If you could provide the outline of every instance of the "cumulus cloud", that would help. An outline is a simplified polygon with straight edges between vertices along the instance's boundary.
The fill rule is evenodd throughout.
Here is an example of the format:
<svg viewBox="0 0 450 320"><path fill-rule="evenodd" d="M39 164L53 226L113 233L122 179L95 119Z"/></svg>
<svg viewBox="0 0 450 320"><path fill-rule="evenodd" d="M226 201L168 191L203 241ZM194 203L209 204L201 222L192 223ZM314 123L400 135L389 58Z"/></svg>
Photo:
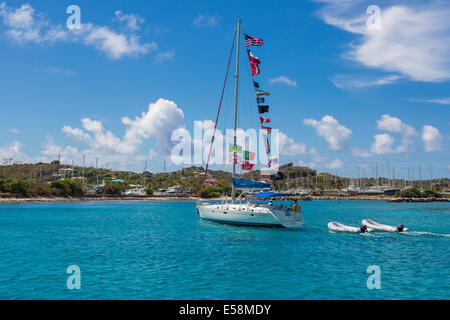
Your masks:
<svg viewBox="0 0 450 320"><path fill-rule="evenodd" d="M53 137L46 135L46 142L43 144L41 154L48 157L51 159L61 158L59 160L66 163L80 157L80 155L77 148L72 146L67 146L61 147L55 144Z"/></svg>
<svg viewBox="0 0 450 320"><path fill-rule="evenodd" d="M53 44L57 42L71 42L80 43L94 48L112 59L119 59L126 56L135 57L157 49L157 45L153 42L145 43L140 43L140 37L133 32L137 30L139 19L134 15L116 14L116 18L122 21L126 21L131 28L131 32L120 33L113 30L106 26L99 26L89 23L81 24L80 29L75 29L69 30L61 25L52 25L42 14L36 13L35 9L28 4L24 4L17 8L8 7L5 3L0 3L0 17L7 28L5 32L6 36L14 42L22 45L27 43L38 44ZM133 17L137 20L133 23Z"/></svg>
<svg viewBox="0 0 450 320"><path fill-rule="evenodd" d="M101 157L104 161L117 163L122 167L129 165L136 165L137 161L156 157L156 151L150 150L147 156L138 154L139 149L145 139L153 138L155 139L159 150L158 154L162 157L170 154L173 146L171 139L172 132L177 129L184 127L184 112L172 101L163 99L159 99L154 103L150 103L147 110L133 119L126 117L121 118L122 123L126 126L125 133L122 138L118 137L111 131L106 129L103 125L101 121L85 118L81 120L82 128L75 128L67 125L62 128L62 132L77 142L85 144L87 148L73 153L74 148L68 149L61 148L54 143L52 139L48 139L42 154L49 155L60 154L79 159L81 153L91 157Z"/></svg>
<svg viewBox="0 0 450 320"><path fill-rule="evenodd" d="M124 23L127 28L133 31L137 31L137 30L141 29L140 24L142 24L146 20L137 15L131 14L124 14L122 11L118 10L116 11L115 12L115 20L120 21L118 22Z"/></svg>
<svg viewBox="0 0 450 320"><path fill-rule="evenodd" d="M199 13L195 20L194 18L193 24L200 27L213 27L219 25L221 21L222 17L216 14L214 15L205 14L201 14Z"/></svg>
<svg viewBox="0 0 450 320"><path fill-rule="evenodd" d="M369 16L365 14L367 7L374 3L358 0L315 0L326 5L319 12L320 17L327 23L358 36L360 41L353 44L344 56L365 66L389 72L393 72L415 81L440 82L450 79L450 31L450 5L445 1L431 0L421 4L416 1L401 1L397 5L382 7L381 12L381 29L369 29L366 24Z"/></svg>
<svg viewBox="0 0 450 320"><path fill-rule="evenodd" d="M341 168L344 164L342 160L340 159L334 158L336 159L331 159L327 157L319 155L319 154L315 148L311 148L309 152L309 160L300 160L298 163L299 165L308 167L316 169L326 168L329 169L337 169Z"/></svg>
<svg viewBox="0 0 450 320"><path fill-rule="evenodd" d="M317 135L324 138L328 143L330 150L337 151L342 149L346 141L349 137L351 135L352 131L339 123L335 118L329 115L325 115L320 121L313 119L304 119L304 124L310 126L314 128Z"/></svg>
<svg viewBox="0 0 450 320"><path fill-rule="evenodd" d="M155 137L160 151L165 155L169 155L173 146L171 140L171 136L173 131L184 126L184 112L172 101L159 98L155 103L149 103L147 112L143 112L140 117L136 117L133 121L127 117L122 118L123 123L128 126L125 136L126 141L140 141L141 138L147 138L151 136Z"/></svg>
<svg viewBox="0 0 450 320"><path fill-rule="evenodd" d="M170 139L171 135L174 130L184 126L184 113L174 102L163 99L159 99L154 103L150 103L147 111L142 113L140 117L137 117L133 120L127 117L122 117L122 123L127 126L125 134L122 139L117 137L110 131L106 130L100 121L87 118L82 119L82 129L69 126L64 126L62 131L76 140L84 142L89 145L92 149L106 152L122 154L131 154L136 152L138 148L142 143L142 139L153 137L156 139L160 152L166 155L170 153L172 144Z"/></svg>
<svg viewBox="0 0 450 320"><path fill-rule="evenodd" d="M376 134L374 137L374 141L371 147L371 152L378 155L394 153L394 151L392 148L392 146L394 142L394 138L388 134Z"/></svg>
<svg viewBox="0 0 450 320"><path fill-rule="evenodd" d="M55 142L53 136L47 136L45 142L42 146L41 153L44 157L41 157L42 161L50 161L54 159L60 159L62 163L67 163L69 164L73 162L77 165L81 165L84 159L87 166L95 166L95 160L98 158L100 166L106 164L110 167L114 167L121 170L130 170L130 168L141 168L143 160L152 159L152 153L150 152L147 156L134 153L121 153L103 149L94 149L89 146L85 148L79 148L67 144L59 145Z"/></svg>
<svg viewBox="0 0 450 320"><path fill-rule="evenodd" d="M20 142L16 141L7 145L1 146L0 149L0 159L5 161L7 159L11 159L14 161L28 161L29 157L21 151L21 150L23 146Z"/></svg>
<svg viewBox="0 0 450 320"><path fill-rule="evenodd" d="M112 59L119 59L125 56L136 57L142 54L148 53L151 50L156 50L157 46L155 42L140 44L140 37L134 34L130 34L118 33L106 26L96 26L92 24L82 24L80 30L74 29L72 32L77 35L76 39L86 45L91 46L105 54Z"/></svg>
<svg viewBox="0 0 450 320"><path fill-rule="evenodd" d="M297 86L297 82L294 80L292 80L285 76L279 76L281 77L269 79L269 82L272 84L281 83L279 84L284 84L289 86L296 87Z"/></svg>
<svg viewBox="0 0 450 320"><path fill-rule="evenodd" d="M279 142L280 154L283 155L292 156L299 155L303 155L307 153L306 146L304 143L297 143L291 138L287 136L287 135L280 131L279 136Z"/></svg>
<svg viewBox="0 0 450 320"><path fill-rule="evenodd" d="M424 143L424 150L427 152L443 151L444 147L442 143L443 139L443 137L440 133L438 129L430 125L425 125L422 129L422 139Z"/></svg>
<svg viewBox="0 0 450 320"><path fill-rule="evenodd" d="M400 119L386 114L383 114L381 119L377 121L377 125L378 129L390 132L397 133L401 134L402 143L397 147L396 152L405 152L410 151L410 147L413 143L413 137L417 134L415 129L411 126L402 122Z"/></svg>
<svg viewBox="0 0 450 320"><path fill-rule="evenodd" d="M374 135L374 140L369 151L361 148L351 148L351 154L356 157L365 158L369 158L375 155L410 152L412 151L412 146L414 143L414 138L417 134L416 130L411 126L405 123L398 118L385 114L377 121L377 128L380 130L398 134L401 136L401 144L394 148L395 139L389 133L378 134Z"/></svg>
<svg viewBox="0 0 450 320"><path fill-rule="evenodd" d="M326 164L326 168L333 169L337 169L342 167L343 165L343 161L339 159L334 159L332 160Z"/></svg>

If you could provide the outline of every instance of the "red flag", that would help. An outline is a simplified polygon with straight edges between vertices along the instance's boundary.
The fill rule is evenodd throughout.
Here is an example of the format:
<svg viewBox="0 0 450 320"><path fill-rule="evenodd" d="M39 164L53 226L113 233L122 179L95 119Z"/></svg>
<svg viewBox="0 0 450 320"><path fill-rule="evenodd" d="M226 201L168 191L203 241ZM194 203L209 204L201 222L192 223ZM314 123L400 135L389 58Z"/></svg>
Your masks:
<svg viewBox="0 0 450 320"><path fill-rule="evenodd" d="M270 123L270 120L271 119L260 116L260 120L261 124L266 123Z"/></svg>
<svg viewBox="0 0 450 320"><path fill-rule="evenodd" d="M251 68L252 78L260 73L259 64L261 63L259 59L255 56L254 56L250 50L246 50L248 51L248 56Z"/></svg>
<svg viewBox="0 0 450 320"><path fill-rule="evenodd" d="M244 161L242 164L242 170L247 170L252 171L254 166L255 165L248 162L249 161Z"/></svg>

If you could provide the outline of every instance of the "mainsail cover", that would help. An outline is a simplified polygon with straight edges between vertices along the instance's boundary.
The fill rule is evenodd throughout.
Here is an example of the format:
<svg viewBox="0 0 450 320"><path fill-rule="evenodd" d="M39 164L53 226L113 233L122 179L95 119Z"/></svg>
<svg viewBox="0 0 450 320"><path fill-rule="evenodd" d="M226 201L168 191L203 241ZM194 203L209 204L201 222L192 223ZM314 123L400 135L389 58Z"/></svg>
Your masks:
<svg viewBox="0 0 450 320"><path fill-rule="evenodd" d="M247 179L233 178L232 177L232 182L235 188L240 189L271 189L272 185L268 183L257 181Z"/></svg>
<svg viewBox="0 0 450 320"><path fill-rule="evenodd" d="M282 197L293 196L292 194L282 193L264 192L260 193L258 193L250 196L250 197L266 199L278 197Z"/></svg>

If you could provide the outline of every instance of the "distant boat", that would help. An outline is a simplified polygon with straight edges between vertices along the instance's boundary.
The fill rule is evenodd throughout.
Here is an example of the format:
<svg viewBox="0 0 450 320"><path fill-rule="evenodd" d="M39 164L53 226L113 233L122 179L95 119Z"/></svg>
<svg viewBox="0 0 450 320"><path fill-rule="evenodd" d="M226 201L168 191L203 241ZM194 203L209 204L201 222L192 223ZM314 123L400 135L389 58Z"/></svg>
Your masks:
<svg viewBox="0 0 450 320"><path fill-rule="evenodd" d="M236 178L236 141L237 105L238 101L237 96L237 91L239 80L239 55L241 18L237 23L237 46L236 57L237 55L235 80L236 84L235 93L234 124L234 155L233 162L232 189L232 198L231 202L212 203L198 202L196 206L201 219L222 223L243 225L273 227L298 228L302 226L304 222L300 207L295 204L294 206L289 206L281 204L276 205L271 201L267 203L256 202L251 200L242 201L241 198L236 199L236 189L245 191L249 194L251 193L250 199L261 199L265 200L278 199L288 195L283 193L263 192L271 189L271 184L264 182ZM207 162L204 178L205 178L208 166ZM204 179L202 187L205 181Z"/></svg>
<svg viewBox="0 0 450 320"><path fill-rule="evenodd" d="M295 190L295 194L302 196L306 196L310 194L305 188L299 188Z"/></svg>

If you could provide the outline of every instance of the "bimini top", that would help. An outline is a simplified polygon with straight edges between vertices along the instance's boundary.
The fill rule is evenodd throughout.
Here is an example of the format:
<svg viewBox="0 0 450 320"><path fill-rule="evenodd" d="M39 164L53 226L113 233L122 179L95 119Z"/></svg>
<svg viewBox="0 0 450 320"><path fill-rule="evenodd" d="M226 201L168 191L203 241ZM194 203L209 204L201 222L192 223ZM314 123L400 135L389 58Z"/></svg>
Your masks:
<svg viewBox="0 0 450 320"><path fill-rule="evenodd" d="M272 185L268 183L257 181L246 179L232 178L232 182L235 188L240 189L271 189Z"/></svg>
<svg viewBox="0 0 450 320"><path fill-rule="evenodd" d="M292 194L280 193L266 192L262 192L249 196L252 197L266 199L268 199L274 197L292 196Z"/></svg>

